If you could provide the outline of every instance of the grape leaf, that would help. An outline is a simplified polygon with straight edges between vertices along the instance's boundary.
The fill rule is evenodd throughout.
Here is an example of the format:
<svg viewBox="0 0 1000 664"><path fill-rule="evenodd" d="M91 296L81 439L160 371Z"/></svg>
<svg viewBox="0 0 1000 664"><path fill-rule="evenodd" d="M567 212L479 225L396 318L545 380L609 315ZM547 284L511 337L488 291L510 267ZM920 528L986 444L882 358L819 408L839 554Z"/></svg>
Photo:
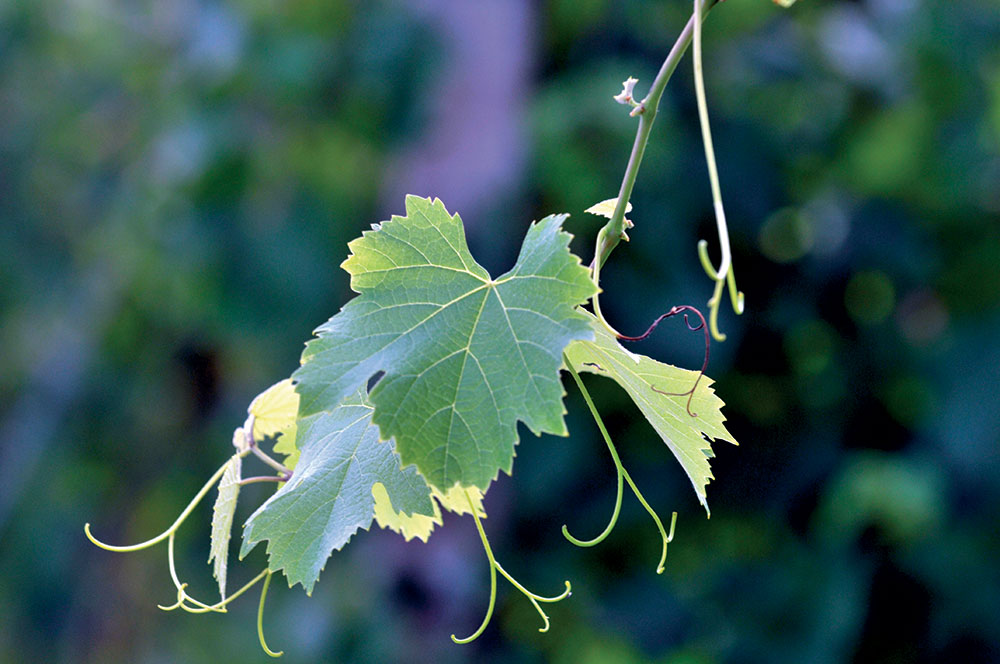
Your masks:
<svg viewBox="0 0 1000 664"><path fill-rule="evenodd" d="M295 444L297 433L297 415L299 404L299 396L293 387L291 379L285 379L275 384L253 399L247 412L254 417L253 434L256 441L271 436L279 436L273 448L276 453L285 455L284 465L290 469L296 466L299 456L299 451Z"/></svg>
<svg viewBox="0 0 1000 664"><path fill-rule="evenodd" d="M442 493L436 489L432 489L434 514L430 516L416 513L409 515L394 509L384 486L377 482L372 488L375 505L374 509L376 523L382 528L392 530L404 536L406 541L416 538L426 543L435 527L442 525L442 508L458 514L472 514L468 501L470 496L480 518L487 518L482 504L484 493L474 487L466 488L456 485L446 493ZM465 496L468 490L469 497Z"/></svg>
<svg viewBox="0 0 1000 664"><path fill-rule="evenodd" d="M440 201L407 196L405 217L394 216L350 243L351 255L341 266L351 274L351 287L360 294L320 328L302 355L303 364L293 375L300 398L300 418L330 409L381 370L384 374L369 394L375 409L373 420L384 438L394 438L404 467L414 463L431 485L445 491L457 484L485 489L501 470L511 472L519 419L533 432L566 435L559 371L563 349L571 340L593 338L588 320L576 308L596 291L587 270L567 248L571 236L560 229L566 215L549 216L529 226L516 266L495 280L470 256L460 216L449 214Z"/></svg>
<svg viewBox="0 0 1000 664"><path fill-rule="evenodd" d="M698 416L692 417L686 410L687 396L669 396L660 392L684 393L694 385L698 372L678 368L626 350L610 332L592 315L588 314L595 332L595 341L574 341L566 350L567 357L577 370L590 372L613 379L623 387L678 460L690 479L701 503L710 514L706 494L706 486L713 478L708 459L715 456L710 446L711 438L737 444L724 425L725 418L721 412L722 402L710 387L712 381L706 376L701 378L691 403L691 410Z"/></svg>
<svg viewBox="0 0 1000 664"><path fill-rule="evenodd" d="M237 453L231 459L218 485L218 494L213 509L209 563L214 562L213 573L218 583L221 599L226 600L226 590L228 553L235 510L240 489L241 471L241 457ZM242 429L237 429L238 435L242 437Z"/></svg>
<svg viewBox="0 0 1000 664"><path fill-rule="evenodd" d="M392 504L405 513L434 514L429 487L413 468L402 470L391 443L380 442L378 430L371 422L372 409L362 387L332 411L319 413L298 421L298 445L301 455L291 479L252 514L244 527L241 559L261 541L268 540L269 570L284 570L290 586L300 582L309 595L330 554L345 545L359 528L368 529L373 519L374 505L371 489L375 483L382 483L391 498Z"/></svg>

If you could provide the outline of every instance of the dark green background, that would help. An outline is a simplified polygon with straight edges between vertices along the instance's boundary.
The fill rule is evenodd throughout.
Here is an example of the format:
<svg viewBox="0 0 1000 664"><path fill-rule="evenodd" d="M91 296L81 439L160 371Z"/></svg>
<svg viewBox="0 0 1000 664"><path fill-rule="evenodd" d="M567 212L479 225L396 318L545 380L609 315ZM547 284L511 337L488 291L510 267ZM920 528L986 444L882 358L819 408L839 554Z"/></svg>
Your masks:
<svg viewBox="0 0 1000 664"><path fill-rule="evenodd" d="M598 548L577 550L558 533L564 522L580 537L599 532L612 507L614 484L611 462L575 390L568 389L570 439L523 435L513 477L502 477L488 497L488 532L503 565L539 593L555 592L570 578L573 598L553 607L548 635L526 600L502 582L494 623L473 646L452 646L448 635L472 632L485 610L489 580L473 523L452 517L427 545L366 531L330 560L312 598L273 583L265 622L271 643L290 662L1000 662L1000 473L1000 3L990 0L801 1L789 12L765 0L728 0L705 24L707 86L745 316L720 315L729 341L713 345L710 369L740 448L719 444L707 522L680 467L620 391L588 380L617 437L624 461L660 514L681 513L664 576L653 574L659 543L650 519L627 495L618 529ZM265 662L255 637L253 596L220 617L161 613L154 604L174 601L163 548L124 556L96 549L81 534L85 520L111 542L139 541L164 528L230 451L230 436L253 395L294 370L303 341L351 295L341 263L347 239L402 207L403 192L440 196L466 219L472 250L494 274L510 264L528 222L551 212L570 212L576 251L589 261L598 219L581 211L616 194L636 124L611 98L630 74L644 92L690 10L681 0L414 1L12 1L0 10L0 662ZM697 238L716 240L687 58L667 90L633 199L635 228L604 271L605 314L632 334L675 303L703 305L712 290L696 259ZM201 597L210 598L207 503L178 535L179 566ZM675 320L638 349L668 362L698 367L701 341ZM265 561L258 550L229 583L249 578ZM239 519L270 489L245 489Z"/></svg>

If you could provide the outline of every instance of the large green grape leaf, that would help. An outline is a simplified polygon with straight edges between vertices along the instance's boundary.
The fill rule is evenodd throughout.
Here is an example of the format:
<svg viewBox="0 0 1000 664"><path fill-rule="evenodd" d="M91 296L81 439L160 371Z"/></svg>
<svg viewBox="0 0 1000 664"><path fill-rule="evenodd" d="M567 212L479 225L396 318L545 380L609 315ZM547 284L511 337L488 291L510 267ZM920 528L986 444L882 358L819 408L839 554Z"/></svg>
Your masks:
<svg viewBox="0 0 1000 664"><path fill-rule="evenodd" d="M209 563L214 562L213 573L218 583L221 599L225 601L226 595L227 569L229 545L236 506L240 487L242 458L237 453L231 459L218 485L218 494L213 509ZM237 429L238 435L243 436L242 429Z"/></svg>
<svg viewBox="0 0 1000 664"><path fill-rule="evenodd" d="M379 372L385 372L369 396L376 410L373 418L384 438L394 437L403 465L415 464L430 484L445 492L457 484L485 489L501 470L511 472L519 419L533 432L566 435L560 368L563 349L572 340L593 338L587 318L574 308L596 291L588 271L568 249L569 235L560 229L566 215L549 216L529 226L516 266L495 280L470 256L460 216L449 214L440 201L407 196L405 217L395 216L349 244L352 253L342 267L351 274L351 286L359 295L319 329L302 356L303 364L293 376L300 396L300 418L329 410Z"/></svg>
<svg viewBox="0 0 1000 664"><path fill-rule="evenodd" d="M291 479L254 512L245 524L240 559L260 542L267 539L268 567L273 571L284 570L290 586L300 582L309 595L330 554L345 545L358 529L369 529L374 516L373 484L379 483L385 488L394 509L409 514L434 515L428 484L413 468L403 470L390 442L380 442L378 429L371 422L372 409L362 387L330 412L321 412L298 421L297 444L301 454Z"/></svg>
<svg viewBox="0 0 1000 664"><path fill-rule="evenodd" d="M721 412L722 402L710 387L713 381L704 375L699 382L690 406L695 418L687 412L687 396L669 396L662 392L684 393L694 385L698 372L678 368L626 350L610 332L592 315L587 314L595 332L594 341L575 341L567 347L566 354L577 371L587 371L613 379L624 388L656 431L671 450L691 480L699 500L708 512L706 486L713 478L708 459L715 457L710 444L711 438L737 444L724 425L725 418Z"/></svg>

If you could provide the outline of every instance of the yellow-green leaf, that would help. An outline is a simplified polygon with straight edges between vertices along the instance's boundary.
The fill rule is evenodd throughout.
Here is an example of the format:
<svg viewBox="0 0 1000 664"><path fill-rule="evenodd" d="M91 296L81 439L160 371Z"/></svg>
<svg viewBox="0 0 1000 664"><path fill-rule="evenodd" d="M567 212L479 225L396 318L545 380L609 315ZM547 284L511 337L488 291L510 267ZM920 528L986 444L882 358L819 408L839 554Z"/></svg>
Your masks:
<svg viewBox="0 0 1000 664"><path fill-rule="evenodd" d="M235 510L240 489L241 471L241 457L237 454L232 457L218 485L218 494L213 510L209 563L214 562L213 573L218 583L221 600L226 600L226 590L228 553ZM242 436L242 428L236 431Z"/></svg>
<svg viewBox="0 0 1000 664"><path fill-rule="evenodd" d="M299 451L296 446L297 427L296 423L299 404L299 395L295 390L291 379L285 379L275 384L256 397L249 406L248 413L254 417L253 432L256 441L268 437L279 436L274 448L275 453L285 455L284 465L289 468L294 468L299 458Z"/></svg>
<svg viewBox="0 0 1000 664"><path fill-rule="evenodd" d="M484 493L474 486L466 489L457 484L444 494L436 489L432 490L434 513L430 516L415 513L411 515L394 509L385 487L381 483L377 483L371 488L375 502L375 519L379 526L399 533L408 541L415 538L426 542L435 527L442 524L441 508L460 514L470 514L469 500L470 496L480 518L487 518L482 504Z"/></svg>
<svg viewBox="0 0 1000 664"><path fill-rule="evenodd" d="M598 319L588 314L595 332L595 341L575 341L566 348L567 357L577 369L613 379L623 387L683 467L693 485L699 500L708 512L706 486L713 478L708 459L715 456L710 444L711 439L723 440L737 444L724 425L725 418L721 412L722 402L710 387L713 381L706 376L701 377L691 403L691 411L697 415L693 417L686 411L687 396L674 396L663 393L683 393L692 388L699 372L678 368L626 350Z"/></svg>
<svg viewBox="0 0 1000 664"><path fill-rule="evenodd" d="M618 197L605 200L598 203L585 210L586 213L602 216L611 219L618 202ZM625 209L625 215L632 211L632 204L628 202ZM624 219L626 226L630 228L634 225L629 219Z"/></svg>

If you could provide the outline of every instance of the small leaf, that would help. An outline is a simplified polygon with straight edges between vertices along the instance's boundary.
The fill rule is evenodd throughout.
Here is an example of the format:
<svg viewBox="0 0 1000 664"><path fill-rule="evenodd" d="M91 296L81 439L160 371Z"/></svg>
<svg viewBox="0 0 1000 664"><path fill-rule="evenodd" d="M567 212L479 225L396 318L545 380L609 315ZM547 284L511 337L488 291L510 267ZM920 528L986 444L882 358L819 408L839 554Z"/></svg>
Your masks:
<svg viewBox="0 0 1000 664"><path fill-rule="evenodd" d="M416 538L426 543L435 527L442 525L441 508L446 509L457 514L466 514L471 512L465 490L457 483L452 489L443 494L436 489L431 489L434 500L434 514L430 516L421 514L408 515L395 510L383 485L376 483L372 488L375 504L375 519L379 526L385 529L392 530L404 536L406 541ZM482 504L484 493L477 488L472 487L468 489L480 518L487 518Z"/></svg>
<svg viewBox="0 0 1000 664"><path fill-rule="evenodd" d="M535 433L566 435L560 367L563 349L572 340L593 337L586 317L575 309L596 291L588 271L567 248L571 236L560 229L566 215L549 216L529 227L514 269L493 280L468 251L461 219L448 213L441 201L407 196L407 217L395 216L350 243L352 254L341 266L351 274L351 287L360 294L317 330L318 338L309 343L303 355L303 366L293 375L301 400L299 417L329 410L379 372L385 372L370 394L382 438L394 438L403 464L414 464L431 485L443 490L457 484L486 488L500 471L511 472L519 420Z"/></svg>
<svg viewBox="0 0 1000 664"><path fill-rule="evenodd" d="M595 341L576 341L569 345L566 354L577 369L611 378L623 387L673 453L691 480L700 501L708 512L706 486L713 477L708 460L714 456L710 443L713 438L737 444L724 425L725 419L721 412L722 402L710 387L712 381L706 376L701 379L691 402L691 409L698 417L692 417L686 410L686 396L670 396L661 392L682 393L692 388L699 373L678 368L626 350L596 318L588 314L595 332Z"/></svg>
<svg viewBox="0 0 1000 664"><path fill-rule="evenodd" d="M485 492L474 487L464 488L457 484L443 494L436 489L433 495L440 504L442 508L459 515L468 514L472 514L466 492L467 490L471 496L473 504L480 518L487 518L483 503Z"/></svg>
<svg viewBox="0 0 1000 664"><path fill-rule="evenodd" d="M584 212L605 217L611 220L618 202L618 197L605 200L592 206ZM622 218L626 228L634 228L633 222L626 218ZM632 204L628 202L625 209L625 215L632 211Z"/></svg>
<svg viewBox="0 0 1000 664"><path fill-rule="evenodd" d="M378 428L371 424L372 408L362 388L330 412L319 413L299 421L298 440L301 456L292 477L249 518L245 526L240 557L244 557L259 541L268 540L269 570L284 570L290 586L300 582L309 594L332 551L342 548L359 529L369 529L374 515L373 485L382 484L393 504L406 514L434 514L428 486L412 467L402 471L391 443L380 442Z"/></svg>
<svg viewBox="0 0 1000 664"><path fill-rule="evenodd" d="M248 409L248 413L254 416L254 437L260 439L275 435L286 430L295 424L299 405L299 395L295 391L290 378L281 381L273 385L253 399Z"/></svg>
<svg viewBox="0 0 1000 664"><path fill-rule="evenodd" d="M241 456L233 455L218 485L218 494L213 510L209 563L214 562L213 573L218 583L221 599L225 601L226 595L227 565L229 545L240 486L241 474ZM238 434L242 437L242 429L237 429Z"/></svg>
<svg viewBox="0 0 1000 664"><path fill-rule="evenodd" d="M299 405L299 397L290 378L276 383L255 398L248 407L248 413L254 417L253 434L256 441L269 437L279 437L273 448L275 453L285 455L284 465L293 470L299 458L299 451L295 444L297 432L296 422Z"/></svg>

